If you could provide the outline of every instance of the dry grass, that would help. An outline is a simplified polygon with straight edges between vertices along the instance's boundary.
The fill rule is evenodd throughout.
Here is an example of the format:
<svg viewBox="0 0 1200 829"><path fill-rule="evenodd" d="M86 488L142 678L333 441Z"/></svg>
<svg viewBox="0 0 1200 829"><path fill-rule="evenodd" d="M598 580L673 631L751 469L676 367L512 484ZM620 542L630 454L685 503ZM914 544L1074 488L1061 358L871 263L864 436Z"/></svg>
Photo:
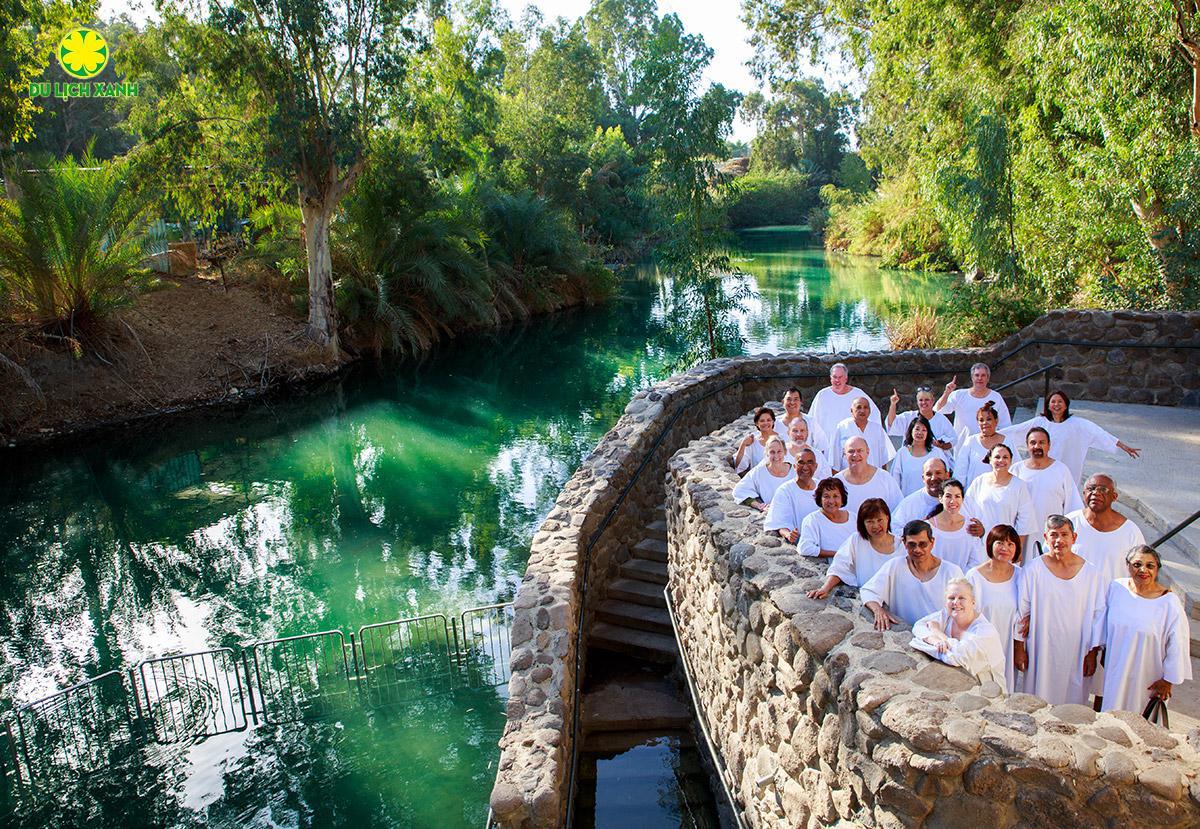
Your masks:
<svg viewBox="0 0 1200 829"><path fill-rule="evenodd" d="M940 344L940 321L937 311L931 308L914 308L902 316L889 318L884 323L884 329L894 350L924 349L937 348Z"/></svg>

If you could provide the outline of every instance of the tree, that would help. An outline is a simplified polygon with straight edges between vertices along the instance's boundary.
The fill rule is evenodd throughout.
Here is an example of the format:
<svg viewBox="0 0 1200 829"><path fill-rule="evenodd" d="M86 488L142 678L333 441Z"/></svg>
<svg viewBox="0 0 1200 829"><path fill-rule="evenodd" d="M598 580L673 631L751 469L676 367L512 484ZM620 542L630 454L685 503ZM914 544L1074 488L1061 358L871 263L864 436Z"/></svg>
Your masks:
<svg viewBox="0 0 1200 829"><path fill-rule="evenodd" d="M361 172L371 132L384 116L387 87L401 79L410 35L404 24L415 7L415 0L213 0L202 42L204 67L214 77L242 92L247 117L262 134L268 164L286 173L296 187L303 216L308 282L308 337L336 354L338 337L329 233L334 212ZM167 0L163 16L187 16L182 0Z"/></svg>
<svg viewBox="0 0 1200 829"><path fill-rule="evenodd" d="M754 167L764 172L784 170L815 171L814 184L822 184L833 180L848 146L847 132L853 114L852 99L843 92L826 93L822 81L804 79L782 82L772 87L772 96L768 99L759 92L748 96L743 103L743 111L757 126L757 134L752 145L751 160Z"/></svg>

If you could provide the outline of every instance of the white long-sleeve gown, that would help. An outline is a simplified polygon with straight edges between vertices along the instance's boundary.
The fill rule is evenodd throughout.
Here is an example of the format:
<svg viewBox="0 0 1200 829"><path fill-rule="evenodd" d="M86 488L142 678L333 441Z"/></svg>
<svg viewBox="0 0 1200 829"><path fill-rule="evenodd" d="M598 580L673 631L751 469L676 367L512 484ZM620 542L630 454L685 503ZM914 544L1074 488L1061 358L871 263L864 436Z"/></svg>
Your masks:
<svg viewBox="0 0 1200 829"><path fill-rule="evenodd" d="M996 486L989 481L987 476L979 476L968 487L966 495L979 511L979 517L985 528L985 534L998 524L1006 524L1014 527L1019 535L1027 535L1035 532L1033 522L1034 515L1031 494L1027 484L1015 475L1005 486Z"/></svg>
<svg viewBox="0 0 1200 829"><path fill-rule="evenodd" d="M1177 596L1169 591L1160 597L1152 599L1139 597L1132 591L1130 578L1110 583L1107 593L1107 615L1104 627L1105 669L1102 710L1127 710L1141 713L1150 699L1149 686L1162 678L1175 685L1192 678L1189 624L1182 604Z"/></svg>
<svg viewBox="0 0 1200 829"><path fill-rule="evenodd" d="M769 532L781 529L792 530L799 530L805 517L811 513L820 509L815 500L816 485L810 490L801 489L794 478L791 482L785 483L778 488L769 505L764 521L764 529Z"/></svg>
<svg viewBox="0 0 1200 829"><path fill-rule="evenodd" d="M838 549L830 564L827 575L837 577L846 585L861 586L867 583L882 566L894 557L903 558L906 554L902 539L896 533L894 549L888 554L881 554L875 550L869 539L864 538L855 530Z"/></svg>
<svg viewBox="0 0 1200 829"><path fill-rule="evenodd" d="M1083 676L1083 660L1089 650L1103 644L1107 582L1101 570L1085 561L1074 577L1068 580L1061 579L1050 571L1044 558L1036 558L1023 566L1018 617L1031 616L1026 646L1029 660L1022 691L1042 697L1052 704L1074 703L1087 704L1091 679Z"/></svg>
<svg viewBox="0 0 1200 829"><path fill-rule="evenodd" d="M844 446L851 438L860 437L866 441L869 449L868 462L874 466L885 467L896 454L895 448L881 424L874 420L869 420L864 428L860 429L853 418L847 418L839 422L831 441L829 456L830 463L837 472L847 467L844 452Z"/></svg>
<svg viewBox="0 0 1200 829"><path fill-rule="evenodd" d="M776 477L768 467L767 462L763 462L753 468L738 482L733 491L733 497L736 502L740 503L748 498L754 498L769 505L779 488L790 481L794 480L794 469L790 464L786 464L785 474Z"/></svg>
<svg viewBox="0 0 1200 829"><path fill-rule="evenodd" d="M802 556L819 557L821 549L837 551L851 533L856 533L856 522L852 517L840 524L830 520L822 511L818 510L807 515L802 522L797 547Z"/></svg>
<svg viewBox="0 0 1200 829"><path fill-rule="evenodd" d="M966 578L975 590L976 606L994 625L1000 635L1005 656L1005 685L1008 693L1013 693L1016 689L1018 676L1012 659L1013 641L1013 634L1019 602L1019 595L1022 572L1020 566L1014 564L1013 574L1007 582L993 583L983 576L978 567L974 568L966 573Z"/></svg>
<svg viewBox="0 0 1200 829"><path fill-rule="evenodd" d="M940 458L945 464L948 471L953 469L952 459L941 450L935 446L922 456L914 456L909 446L904 446L897 451L888 468L905 497L924 488L923 469L924 463L932 458Z"/></svg>
<svg viewBox="0 0 1200 829"><path fill-rule="evenodd" d="M1128 570L1125 560L1125 555L1131 548L1145 543L1144 535L1134 522L1127 518L1121 526L1114 530L1106 532L1101 532L1093 528L1087 521L1083 510L1079 509L1066 515L1072 522L1078 537L1073 548L1076 553L1105 572L1107 579L1114 580L1128 577Z"/></svg>
<svg viewBox="0 0 1200 829"><path fill-rule="evenodd" d="M994 403L998 418L998 429L1011 425L1011 416L1009 408L999 392L992 390L983 398L972 397L970 387L953 391L948 398L945 406L938 411L947 416L953 415L953 424L961 438L980 433L977 418L978 412L989 400Z"/></svg>
<svg viewBox="0 0 1200 829"><path fill-rule="evenodd" d="M842 481L847 490L848 498L845 508L850 512L852 519L856 520L859 508L864 501L871 498L881 498L887 503L890 512L894 512L903 498L901 491L893 476L884 468L876 467L873 477L864 484L852 484L847 477L849 470L843 470L834 476Z"/></svg>
<svg viewBox="0 0 1200 829"><path fill-rule="evenodd" d="M913 625L913 637L909 645L947 664L963 668L980 680L993 680L999 684L1004 680L1007 663L1001 637L992 622L981 611L960 638L949 637L949 649L944 653L939 653L936 646L924 641L924 637L931 633L930 623L937 621L948 636L952 628L949 612L944 609L925 615Z"/></svg>
<svg viewBox="0 0 1200 829"><path fill-rule="evenodd" d="M1094 448L1113 455L1119 451L1116 437L1088 419L1073 414L1060 424L1038 414L1038 416L1000 430L1017 443L1023 443L1029 430L1037 425L1047 430L1050 437L1049 456L1066 464L1076 482L1080 479L1088 451Z"/></svg>
<svg viewBox="0 0 1200 829"><path fill-rule="evenodd" d="M968 521L964 515L964 522L959 529L952 531L933 526L934 544L934 552L937 557L955 564L965 573L987 560L982 538L970 535L967 529Z"/></svg>
<svg viewBox="0 0 1200 829"><path fill-rule="evenodd" d="M951 562L941 561L937 570L928 581L921 581L911 572L906 555L886 562L860 589L860 598L864 605L870 601L878 602L910 625L943 605L946 584L952 579L962 577L962 570Z"/></svg>

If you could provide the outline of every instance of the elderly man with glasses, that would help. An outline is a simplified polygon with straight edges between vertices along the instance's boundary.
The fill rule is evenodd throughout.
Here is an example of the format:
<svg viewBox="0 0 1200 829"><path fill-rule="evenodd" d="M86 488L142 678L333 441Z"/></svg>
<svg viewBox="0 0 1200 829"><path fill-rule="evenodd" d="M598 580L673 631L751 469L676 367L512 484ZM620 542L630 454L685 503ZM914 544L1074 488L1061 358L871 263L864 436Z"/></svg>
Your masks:
<svg viewBox="0 0 1200 829"><path fill-rule="evenodd" d="M1083 492L1084 507L1066 515L1075 527L1078 537L1075 546L1076 553L1105 573L1108 581L1127 577L1126 555L1130 549L1146 544L1142 531L1131 521L1112 508L1119 497L1114 481L1108 475L1094 474L1086 480Z"/></svg>

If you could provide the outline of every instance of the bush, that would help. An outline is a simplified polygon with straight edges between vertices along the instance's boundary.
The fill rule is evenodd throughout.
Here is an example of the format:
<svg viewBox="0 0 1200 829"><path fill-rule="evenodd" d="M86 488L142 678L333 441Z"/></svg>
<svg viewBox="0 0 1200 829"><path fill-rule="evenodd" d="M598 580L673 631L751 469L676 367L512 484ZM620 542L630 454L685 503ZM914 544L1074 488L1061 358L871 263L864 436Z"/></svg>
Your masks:
<svg viewBox="0 0 1200 829"><path fill-rule="evenodd" d="M892 317L885 320L884 329L892 348L896 350L923 349L938 348L941 344L941 332L944 321L939 316L937 311L931 308L916 308L905 312L902 317Z"/></svg>
<svg viewBox="0 0 1200 829"><path fill-rule="evenodd" d="M861 197L843 189L826 186L821 192L822 198L830 209L825 234L826 247L859 254L880 256L882 266L916 270L954 271L958 266L951 251L944 231L934 215L932 206L922 199L915 178L904 177L885 181L874 193Z"/></svg>
<svg viewBox="0 0 1200 829"><path fill-rule="evenodd" d="M798 172L787 171L766 174L750 173L731 182L723 196L721 203L726 212L728 228L743 228L776 225L795 225L804 223L810 211L817 203L817 194L809 184L808 177Z"/></svg>
<svg viewBox="0 0 1200 829"><path fill-rule="evenodd" d="M131 305L138 295L155 285L155 280L146 263L149 254L147 225L143 215L144 204L129 197L122 164L99 161L88 155L79 163L71 159L53 163L45 172L18 177L20 195L16 203L0 199L0 308L14 323L70 339L78 349L78 341L111 313Z"/></svg>

